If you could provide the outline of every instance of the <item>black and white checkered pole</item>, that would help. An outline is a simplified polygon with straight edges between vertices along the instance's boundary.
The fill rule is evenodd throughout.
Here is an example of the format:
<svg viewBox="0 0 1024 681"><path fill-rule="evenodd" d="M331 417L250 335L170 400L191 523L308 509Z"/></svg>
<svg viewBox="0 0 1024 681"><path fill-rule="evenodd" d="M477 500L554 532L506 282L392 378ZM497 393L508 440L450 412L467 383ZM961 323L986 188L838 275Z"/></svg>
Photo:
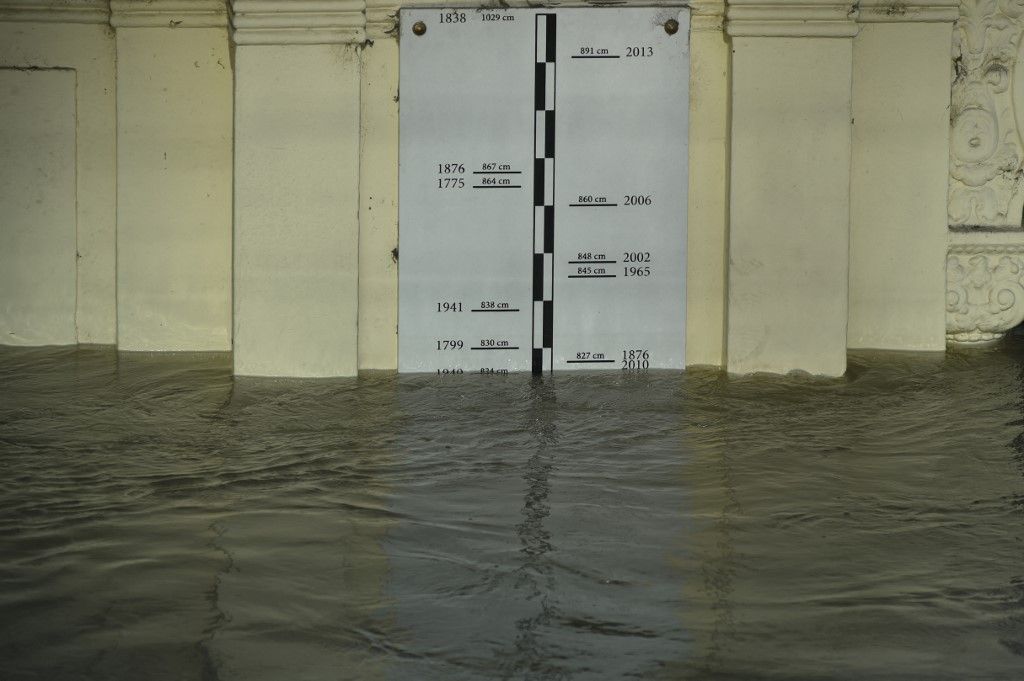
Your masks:
<svg viewBox="0 0 1024 681"><path fill-rule="evenodd" d="M553 328L554 208L555 122L555 68L556 18L555 14L536 14L535 78L534 233L533 284L533 327L532 370L535 374L552 368Z"/></svg>

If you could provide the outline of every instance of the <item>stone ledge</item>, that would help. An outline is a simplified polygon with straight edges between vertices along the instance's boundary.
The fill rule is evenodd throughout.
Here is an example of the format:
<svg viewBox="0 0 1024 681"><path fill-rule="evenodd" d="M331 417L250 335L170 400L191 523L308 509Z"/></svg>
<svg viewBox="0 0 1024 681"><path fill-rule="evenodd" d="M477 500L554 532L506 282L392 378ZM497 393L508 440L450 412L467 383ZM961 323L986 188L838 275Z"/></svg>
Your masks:
<svg viewBox="0 0 1024 681"><path fill-rule="evenodd" d="M116 28L149 27L178 28L195 28L226 27L228 23L227 8L224 0L111 0L110 5L111 10L110 25Z"/></svg>
<svg viewBox="0 0 1024 681"><path fill-rule="evenodd" d="M0 22L72 23L77 24L107 24L110 18L109 3L105 0L16 0L0 2Z"/></svg>
<svg viewBox="0 0 1024 681"><path fill-rule="evenodd" d="M1018 255L1024 255L1024 244L995 244L991 245L969 244L949 246L948 253L952 255L973 255L977 254L996 255L1003 255L1007 254Z"/></svg>
<svg viewBox="0 0 1024 681"><path fill-rule="evenodd" d="M909 4L895 0L888 1L880 0L862 0L859 4L859 11L858 22L863 23L953 23L960 15L959 0L934 0L926 4Z"/></svg>
<svg viewBox="0 0 1024 681"><path fill-rule="evenodd" d="M825 3L814 0L786 0L782 1L762 0L732 0L726 7L726 32L733 37L825 37L848 38L855 36L859 29L856 21L858 12L856 3Z"/></svg>
<svg viewBox="0 0 1024 681"><path fill-rule="evenodd" d="M366 3L362 0L232 0L232 24L235 44L243 45L308 44L349 44L364 42L366 34Z"/></svg>
<svg viewBox="0 0 1024 681"><path fill-rule="evenodd" d="M533 0L502 0L500 6L482 7L479 0L460 0L441 2L434 0L409 0L399 3L387 0L366 0L366 35L372 39L397 38L398 10L406 9L456 8L483 12L517 8L535 9L594 8L606 7L616 9L635 7L656 8L664 7L666 11L665 18L670 18L672 11L689 7L691 11L691 29L696 31L722 29L722 18L724 14L724 2L720 0L697 0L688 4L679 0L653 0L649 2L635 2L631 0L575 0L546 4L539 4Z"/></svg>

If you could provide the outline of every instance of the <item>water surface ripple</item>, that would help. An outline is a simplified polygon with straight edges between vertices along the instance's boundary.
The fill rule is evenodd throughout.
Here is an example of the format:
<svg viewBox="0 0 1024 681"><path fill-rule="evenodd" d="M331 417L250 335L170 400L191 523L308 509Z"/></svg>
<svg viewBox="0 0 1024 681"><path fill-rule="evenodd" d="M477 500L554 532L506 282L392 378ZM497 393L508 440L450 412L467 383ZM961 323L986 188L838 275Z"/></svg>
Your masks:
<svg viewBox="0 0 1024 681"><path fill-rule="evenodd" d="M1024 343L995 351L942 355L856 354L845 379L733 377L707 371L527 376L368 376L330 381L232 379L228 356L128 355L102 349L0 349L0 679L127 680L527 679L944 680L1024 678Z"/></svg>

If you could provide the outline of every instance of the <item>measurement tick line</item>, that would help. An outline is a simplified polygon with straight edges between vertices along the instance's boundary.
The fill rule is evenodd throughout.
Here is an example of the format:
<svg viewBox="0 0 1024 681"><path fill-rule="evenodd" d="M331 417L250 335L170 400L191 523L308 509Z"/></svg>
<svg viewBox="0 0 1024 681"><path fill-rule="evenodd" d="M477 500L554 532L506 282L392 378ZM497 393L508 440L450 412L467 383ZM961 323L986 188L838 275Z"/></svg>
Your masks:
<svg viewBox="0 0 1024 681"><path fill-rule="evenodd" d="M568 264L587 264L598 263L611 264L615 264L618 262L615 260L592 260L584 261L578 260L576 261L568 261Z"/></svg>
<svg viewBox="0 0 1024 681"><path fill-rule="evenodd" d="M615 207L620 204L614 203L572 203L568 205L571 207Z"/></svg>
<svg viewBox="0 0 1024 681"><path fill-rule="evenodd" d="M471 188L486 188L505 189L522 188L522 185L475 185Z"/></svg>
<svg viewBox="0 0 1024 681"><path fill-rule="evenodd" d="M604 360L566 360L566 364L581 363L614 363L617 361L609 358Z"/></svg>
<svg viewBox="0 0 1024 681"><path fill-rule="evenodd" d="M506 308L502 309L471 309L471 312L499 312L497 313L506 312L520 312L520 308Z"/></svg>
<svg viewBox="0 0 1024 681"><path fill-rule="evenodd" d="M469 349L474 350L516 350L520 349L519 346L506 346L504 347L472 347Z"/></svg>
<svg viewBox="0 0 1024 681"><path fill-rule="evenodd" d="M572 55L571 58L576 59L616 59L620 58L620 55Z"/></svg>
<svg viewBox="0 0 1024 681"><path fill-rule="evenodd" d="M592 275L568 275L568 278L614 278L618 276L614 274L594 274Z"/></svg>

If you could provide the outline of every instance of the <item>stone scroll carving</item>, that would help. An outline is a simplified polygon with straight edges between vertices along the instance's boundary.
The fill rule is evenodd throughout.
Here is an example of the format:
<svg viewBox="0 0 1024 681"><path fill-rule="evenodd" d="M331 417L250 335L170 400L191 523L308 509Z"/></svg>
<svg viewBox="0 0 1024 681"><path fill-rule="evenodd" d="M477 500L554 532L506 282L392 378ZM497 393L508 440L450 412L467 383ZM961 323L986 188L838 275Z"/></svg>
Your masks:
<svg viewBox="0 0 1024 681"><path fill-rule="evenodd" d="M1024 321L1024 245L965 245L950 247L947 262L947 296L946 300L947 340L955 344L970 345L990 343L999 339L1008 331Z"/></svg>
<svg viewBox="0 0 1024 681"><path fill-rule="evenodd" d="M948 212L950 228L972 228L1019 229L1021 225L1020 202L1015 200L1024 188L1024 146L1020 136L1012 86L1024 25L1024 0L963 0L953 40L953 62L951 104L950 177Z"/></svg>

